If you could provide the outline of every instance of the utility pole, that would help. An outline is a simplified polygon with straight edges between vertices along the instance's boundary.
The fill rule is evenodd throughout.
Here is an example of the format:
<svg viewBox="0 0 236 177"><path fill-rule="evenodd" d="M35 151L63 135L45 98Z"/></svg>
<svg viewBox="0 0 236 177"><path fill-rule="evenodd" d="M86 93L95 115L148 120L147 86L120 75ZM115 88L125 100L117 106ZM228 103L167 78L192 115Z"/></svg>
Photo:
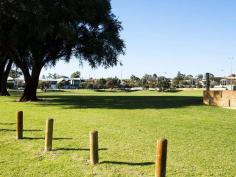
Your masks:
<svg viewBox="0 0 236 177"><path fill-rule="evenodd" d="M123 80L123 65L121 65L121 78L119 79Z"/></svg>
<svg viewBox="0 0 236 177"><path fill-rule="evenodd" d="M230 57L229 60L230 58L230 67L231 77L233 73L233 63L234 57Z"/></svg>
<svg viewBox="0 0 236 177"><path fill-rule="evenodd" d="M231 77L233 77L233 63L234 57L230 57L229 60L230 58L230 67ZM231 78L231 90L233 90L233 82Z"/></svg>

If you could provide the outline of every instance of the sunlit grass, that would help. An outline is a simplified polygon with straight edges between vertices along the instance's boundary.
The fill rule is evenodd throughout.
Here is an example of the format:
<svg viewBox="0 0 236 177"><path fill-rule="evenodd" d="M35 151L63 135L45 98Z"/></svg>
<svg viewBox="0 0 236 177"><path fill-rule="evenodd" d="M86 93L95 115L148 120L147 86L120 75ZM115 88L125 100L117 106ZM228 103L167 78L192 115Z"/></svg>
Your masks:
<svg viewBox="0 0 236 177"><path fill-rule="evenodd" d="M181 177L236 177L236 111L214 107L202 106L202 92L198 91L169 93L161 93L153 91L123 92L78 90L80 91L72 91L39 93L42 102L35 103L19 103L15 102L19 97L18 93L13 93L11 97L0 97L0 176L6 177L19 176L25 177L30 176L69 176L90 177L122 176L120 177L154 176L155 146L157 139L165 137L169 140L167 175ZM102 150L99 152L101 164L94 166L89 165L88 136L90 130L99 130L99 145ZM43 152L44 144L44 126L47 118L55 118L54 138L58 138L53 143L54 151L47 153ZM15 140L15 116L17 110L24 110L24 134L26 139L19 141Z"/></svg>

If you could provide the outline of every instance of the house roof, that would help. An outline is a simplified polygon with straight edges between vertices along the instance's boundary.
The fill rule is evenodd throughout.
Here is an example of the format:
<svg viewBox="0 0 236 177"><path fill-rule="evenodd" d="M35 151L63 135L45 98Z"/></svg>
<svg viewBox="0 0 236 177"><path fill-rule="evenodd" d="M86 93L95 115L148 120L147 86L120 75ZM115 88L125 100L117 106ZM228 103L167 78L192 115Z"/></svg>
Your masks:
<svg viewBox="0 0 236 177"><path fill-rule="evenodd" d="M236 80L236 77L225 77L225 79L232 80Z"/></svg>
<svg viewBox="0 0 236 177"><path fill-rule="evenodd" d="M7 77L9 78L6 80L10 81L8 80L15 80L11 77Z"/></svg>

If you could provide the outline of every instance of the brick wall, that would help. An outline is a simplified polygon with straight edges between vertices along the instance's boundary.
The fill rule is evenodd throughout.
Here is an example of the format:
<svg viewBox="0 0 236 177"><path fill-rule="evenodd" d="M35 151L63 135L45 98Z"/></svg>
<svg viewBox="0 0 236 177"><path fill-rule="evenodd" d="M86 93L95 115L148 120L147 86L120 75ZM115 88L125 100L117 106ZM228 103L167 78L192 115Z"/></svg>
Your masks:
<svg viewBox="0 0 236 177"><path fill-rule="evenodd" d="M236 91L230 91L226 90L228 91L204 91L204 93L203 100L204 104L215 106L226 107L236 107Z"/></svg>

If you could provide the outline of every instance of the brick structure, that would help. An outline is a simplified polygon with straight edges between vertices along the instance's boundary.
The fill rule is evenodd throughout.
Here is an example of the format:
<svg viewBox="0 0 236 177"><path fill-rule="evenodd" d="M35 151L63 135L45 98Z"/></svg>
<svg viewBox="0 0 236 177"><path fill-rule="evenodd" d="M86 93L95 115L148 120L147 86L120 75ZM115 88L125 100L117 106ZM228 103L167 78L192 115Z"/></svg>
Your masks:
<svg viewBox="0 0 236 177"><path fill-rule="evenodd" d="M236 109L236 91L232 91L226 90L228 91L204 91L203 101L205 105L206 104L212 106L229 107L235 107Z"/></svg>

